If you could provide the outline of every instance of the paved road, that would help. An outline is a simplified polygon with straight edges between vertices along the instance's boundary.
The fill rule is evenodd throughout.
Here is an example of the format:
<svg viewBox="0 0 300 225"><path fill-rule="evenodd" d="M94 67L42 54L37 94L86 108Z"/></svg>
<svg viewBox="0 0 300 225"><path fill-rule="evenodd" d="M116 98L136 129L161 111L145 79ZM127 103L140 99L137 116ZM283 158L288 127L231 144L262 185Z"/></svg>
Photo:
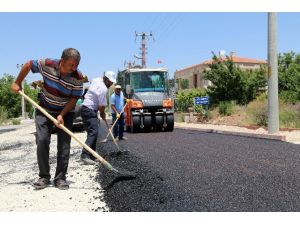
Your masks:
<svg viewBox="0 0 300 225"><path fill-rule="evenodd" d="M110 153L116 149L111 141L104 144L99 144L99 152L116 167L136 172L138 178L131 180L119 179L116 174L106 171L103 167L99 167L98 180L105 189L104 198L111 211L241 211L300 211L300 149L299 145L269 140L244 137L175 129L172 133L156 133L126 134L129 140L118 142L123 150L130 150L129 154L115 155Z"/></svg>

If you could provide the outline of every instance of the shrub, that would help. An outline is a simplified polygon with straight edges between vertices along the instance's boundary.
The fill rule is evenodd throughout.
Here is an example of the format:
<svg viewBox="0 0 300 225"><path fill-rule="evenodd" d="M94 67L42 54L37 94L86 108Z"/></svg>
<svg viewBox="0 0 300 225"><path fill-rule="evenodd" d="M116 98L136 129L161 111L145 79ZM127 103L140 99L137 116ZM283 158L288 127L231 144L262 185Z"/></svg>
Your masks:
<svg viewBox="0 0 300 225"><path fill-rule="evenodd" d="M221 101L219 104L219 114L224 116L228 116L232 114L233 112L233 103L226 101Z"/></svg>
<svg viewBox="0 0 300 225"><path fill-rule="evenodd" d="M267 101L265 98L265 96L261 96L249 104L248 105L246 111L247 111L247 115L249 115L250 119L251 122L257 125L262 126L267 126L268 122L268 106Z"/></svg>
<svg viewBox="0 0 300 225"><path fill-rule="evenodd" d="M210 111L206 109L206 106L198 105L195 106L195 111L198 115L197 114L198 121L202 121L207 120L212 117L211 116L211 115Z"/></svg>
<svg viewBox="0 0 300 225"><path fill-rule="evenodd" d="M298 100L298 93L294 91L282 91L281 93L280 91L279 97L281 100L287 103L296 104Z"/></svg>
<svg viewBox="0 0 300 225"><path fill-rule="evenodd" d="M280 118L280 127L284 127L295 128L299 127L300 123L299 118L296 112L292 110L292 111L288 109L286 110L281 111L279 116Z"/></svg>
<svg viewBox="0 0 300 225"><path fill-rule="evenodd" d="M5 107L1 106L0 107L0 124L4 123L6 121L8 117L8 113Z"/></svg>
<svg viewBox="0 0 300 225"><path fill-rule="evenodd" d="M184 112L188 111L189 106L190 107L194 107L194 102L193 104L194 98L195 97L201 97L206 95L206 90L202 89L190 89L186 90L183 90L179 91L177 95L176 94L175 109L179 111Z"/></svg>
<svg viewBox="0 0 300 225"><path fill-rule="evenodd" d="M279 117L280 127L297 128L299 128L300 126L300 103L294 104L289 104L282 100L281 99L279 109L280 107Z"/></svg>
<svg viewBox="0 0 300 225"><path fill-rule="evenodd" d="M184 113L174 113L174 118L175 122L184 122Z"/></svg>
<svg viewBox="0 0 300 225"><path fill-rule="evenodd" d="M13 119L12 120L13 125L20 125L21 121L22 120L18 119L15 118Z"/></svg>

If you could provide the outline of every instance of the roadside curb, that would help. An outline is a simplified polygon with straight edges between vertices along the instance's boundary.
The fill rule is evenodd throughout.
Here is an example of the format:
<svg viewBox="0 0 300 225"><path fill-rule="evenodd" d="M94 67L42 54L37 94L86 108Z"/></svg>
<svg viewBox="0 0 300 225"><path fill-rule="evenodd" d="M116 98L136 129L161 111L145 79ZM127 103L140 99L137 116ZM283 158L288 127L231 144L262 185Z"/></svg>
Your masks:
<svg viewBox="0 0 300 225"><path fill-rule="evenodd" d="M213 133L230 135L241 136L257 138L266 139L270 139L274 140L285 141L285 143L287 139L285 135L281 135L265 134L249 133L245 132L229 131L220 130L214 129L198 128L186 126L181 126L175 123L174 127L177 128L188 130L193 130L205 132L209 133Z"/></svg>

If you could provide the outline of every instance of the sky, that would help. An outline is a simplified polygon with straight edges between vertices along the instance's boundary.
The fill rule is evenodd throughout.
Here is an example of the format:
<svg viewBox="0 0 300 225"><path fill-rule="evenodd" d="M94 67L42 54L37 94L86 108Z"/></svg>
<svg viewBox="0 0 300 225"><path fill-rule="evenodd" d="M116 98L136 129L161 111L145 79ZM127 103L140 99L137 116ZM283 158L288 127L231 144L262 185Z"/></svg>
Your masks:
<svg viewBox="0 0 300 225"><path fill-rule="evenodd" d="M90 80L100 75L106 70L118 71L124 69L124 62L133 61L141 65L141 61L133 56L141 54L141 38L135 36L135 31L139 34L143 32L154 35L147 40L147 52L146 59L147 67L168 67L170 76L173 77L175 70L184 68L199 63L212 57L211 51L218 52L223 49L227 55L234 50L238 56L257 59L267 59L267 13L261 12L196 12L192 13L188 12L84 12L0 12L0 26L1 30L0 53L1 58L0 77L5 73L17 75L19 70L16 65L24 63L30 59L51 58L60 58L63 48L74 47L80 51L82 58L79 68ZM278 53L293 51L300 54L300 31L299 27L300 21L300 13L285 12L279 13L277 18L278 26ZM27 78L29 82L40 79L38 74L29 74ZM158 59L163 63L158 65Z"/></svg>

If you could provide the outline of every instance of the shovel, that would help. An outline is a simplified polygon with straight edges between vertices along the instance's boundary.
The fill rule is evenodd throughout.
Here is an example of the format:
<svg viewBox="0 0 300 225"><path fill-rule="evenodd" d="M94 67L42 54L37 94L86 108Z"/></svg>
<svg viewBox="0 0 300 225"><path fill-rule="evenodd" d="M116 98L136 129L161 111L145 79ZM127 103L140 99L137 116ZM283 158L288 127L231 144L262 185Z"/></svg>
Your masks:
<svg viewBox="0 0 300 225"><path fill-rule="evenodd" d="M128 178L134 178L137 176L136 175L130 172L126 171L121 171L115 168L108 162L103 158L95 151L89 147L89 146L82 142L68 129L63 125L61 124L59 124L59 128L60 128L73 138L75 141L89 152L97 159L109 170L115 173L120 176ZM21 95L35 107L39 110L49 119L53 122L53 123L58 124L58 121L54 118L45 110L35 102L29 97L21 90L20 90L17 92Z"/></svg>

